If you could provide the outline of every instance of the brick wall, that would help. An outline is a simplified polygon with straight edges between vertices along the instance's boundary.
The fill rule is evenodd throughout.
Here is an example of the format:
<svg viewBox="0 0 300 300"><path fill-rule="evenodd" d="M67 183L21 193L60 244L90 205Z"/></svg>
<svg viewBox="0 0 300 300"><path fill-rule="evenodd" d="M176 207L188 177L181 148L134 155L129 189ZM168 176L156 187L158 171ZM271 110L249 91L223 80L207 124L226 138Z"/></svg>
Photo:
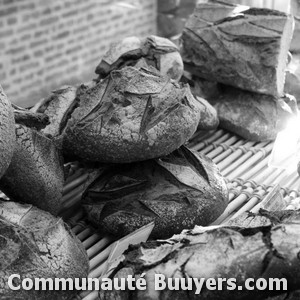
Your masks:
<svg viewBox="0 0 300 300"><path fill-rule="evenodd" d="M156 33L156 0L130 0L124 1L112 0L0 0L0 82L11 101L22 106L31 105L44 96L48 95L50 91L64 84L73 84L86 81L95 78L94 69L111 42L130 35L143 36Z"/></svg>

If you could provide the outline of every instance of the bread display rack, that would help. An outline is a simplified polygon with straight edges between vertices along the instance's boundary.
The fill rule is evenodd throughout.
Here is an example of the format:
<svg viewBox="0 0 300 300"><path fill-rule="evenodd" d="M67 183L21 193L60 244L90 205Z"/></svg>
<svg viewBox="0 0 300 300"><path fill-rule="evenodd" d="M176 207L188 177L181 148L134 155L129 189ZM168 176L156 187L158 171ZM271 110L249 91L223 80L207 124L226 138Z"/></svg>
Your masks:
<svg viewBox="0 0 300 300"><path fill-rule="evenodd" d="M225 211L213 224L215 225L223 223L245 211L257 211L262 200L271 199L271 202L281 205L280 209L285 208L293 208L294 203L296 198L300 197L300 178L296 171L292 172L288 172L283 169L279 169L268 166L269 159L274 143L275 142L256 142L245 140L231 133L221 129L215 131L205 132L198 131L188 143L190 148L206 155L212 159L218 166L222 174L226 179L229 191L229 204ZM67 222L86 248L90 263L90 270L89 277L94 278L99 278L106 267L105 263L110 253L114 239L109 236L101 236L86 220L84 214L80 207L80 201L85 182L88 177L88 170L81 167L75 162L70 168L70 174L66 181L64 188L63 204L64 208L61 215ZM86 291L79 294L77 298L87 300L97 299L97 291ZM281 202L277 200L281 197Z"/></svg>

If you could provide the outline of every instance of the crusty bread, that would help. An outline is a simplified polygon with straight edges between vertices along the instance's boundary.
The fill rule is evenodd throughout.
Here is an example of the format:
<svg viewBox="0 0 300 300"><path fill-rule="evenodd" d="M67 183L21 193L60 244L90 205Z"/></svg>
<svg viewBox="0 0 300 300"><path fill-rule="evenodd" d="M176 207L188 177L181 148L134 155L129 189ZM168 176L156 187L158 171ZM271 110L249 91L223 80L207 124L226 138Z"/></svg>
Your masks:
<svg viewBox="0 0 300 300"><path fill-rule="evenodd" d="M297 109L295 97L288 96L278 99L268 95L264 95L245 91L228 86L224 86L220 95L214 99L209 99L209 101L217 110L220 123L220 127L224 128L241 136L246 139L257 141L274 140L278 132L283 129L287 124L288 120L297 115Z"/></svg>
<svg viewBox="0 0 300 300"><path fill-rule="evenodd" d="M170 153L186 142L196 130L200 116L200 104L192 95L188 86L177 83L151 70L142 68L125 67L120 70L111 72L107 77L92 88L87 88L78 94L78 106L72 114L63 133L63 145L64 153L68 155L75 155L86 160L114 163L121 163L145 160L162 156Z"/></svg>
<svg viewBox="0 0 300 300"><path fill-rule="evenodd" d="M0 85L0 179L8 167L12 158L15 145L15 130L13 110L10 102L4 92Z"/></svg>
<svg viewBox="0 0 300 300"><path fill-rule="evenodd" d="M49 97L43 99L34 106L31 111L38 113L45 113L49 118L50 123L46 127L41 130L44 134L53 136L54 137L58 137L61 133L67 120L68 113L74 111L76 104L75 97L76 99L77 87L67 86L69 87L64 87L58 90L53 91Z"/></svg>
<svg viewBox="0 0 300 300"><path fill-rule="evenodd" d="M293 31L293 17L282 12L267 9L251 8L245 6L235 5L216 0L209 0L200 2L187 22L182 37L182 47L181 52L186 69L192 73L204 78L258 93L269 94L277 97L283 95L284 77L287 60L287 56Z"/></svg>
<svg viewBox="0 0 300 300"><path fill-rule="evenodd" d="M120 41L113 43L96 68L95 72L102 78L106 77L111 71L120 69L126 66L136 66L141 60L148 65L153 67L159 71L161 75L166 76L174 80L178 81L181 77L183 73L183 62L177 46L167 38L152 35L143 39L136 37L127 37Z"/></svg>
<svg viewBox="0 0 300 300"><path fill-rule="evenodd" d="M1 240L0 247L1 251L0 272L1 280L0 285L1 295L1 299L50 300L56 299L65 300L73 299L76 294L76 289L56 290L47 290L41 291L42 288L40 283L40 290L32 289L27 291L21 287L18 291L10 289L7 283L10 275L15 274L19 274L21 279L28 278L32 279L39 278L51 279L60 278L86 278L88 274L89 266L88 258L85 249L78 238L74 234L67 224L60 219L31 205L24 205L10 201L0 201L0 236Z"/></svg>
<svg viewBox="0 0 300 300"><path fill-rule="evenodd" d="M101 231L118 236L123 236L153 221L155 226L152 232L152 238L165 238L186 228L191 228L195 225L207 225L214 221L225 209L228 199L226 184L217 167L211 160L204 155L193 153L183 146L168 156L156 160L152 160L136 163L111 166L105 170L101 169L93 182L89 185L84 193L82 202L90 221Z"/></svg>
<svg viewBox="0 0 300 300"><path fill-rule="evenodd" d="M217 111L208 101L203 98L196 96L196 98L199 102L202 107L200 111L200 119L197 130L210 130L215 129L217 128L219 124L219 120L218 116Z"/></svg>
<svg viewBox="0 0 300 300"><path fill-rule="evenodd" d="M135 278L145 278L148 287L143 290L126 288L122 290L99 291L99 298L105 300L142 300L146 299L157 300L194 300L198 299L205 300L282 300L286 299L293 300L299 299L299 293L295 293L293 298L287 295L300 288L300 284L298 275L300 271L299 256L300 230L300 220L298 212L291 212L297 215L292 221L288 219L266 225L249 228L243 226L197 227L191 230L184 230L181 234L175 235L167 240L151 241L130 247L126 252L121 262L113 268L112 278L116 279L125 278L129 275ZM272 279L286 279L287 285L287 291L284 287L284 282L280 281L281 288L260 289L256 287L252 290L245 288L248 279L256 280L261 278L270 283ZM196 293L196 285L193 280L204 283L198 291L200 295ZM162 281L166 284L165 288L157 289ZM234 282L235 290L227 288ZM279 294L284 294L288 297L275 297ZM230 280L226 282L222 280L220 285L220 278ZM155 276L160 276L160 281L155 278Z"/></svg>
<svg viewBox="0 0 300 300"><path fill-rule="evenodd" d="M64 179L63 166L63 162L61 154L59 150L54 144L52 140L46 137L41 133L35 130L20 124L15 124L16 140L16 144L11 162L8 168L3 176L0 180L0 188L7 196L16 201L29 203L34 205L55 215L57 215L62 206L62 194Z"/></svg>

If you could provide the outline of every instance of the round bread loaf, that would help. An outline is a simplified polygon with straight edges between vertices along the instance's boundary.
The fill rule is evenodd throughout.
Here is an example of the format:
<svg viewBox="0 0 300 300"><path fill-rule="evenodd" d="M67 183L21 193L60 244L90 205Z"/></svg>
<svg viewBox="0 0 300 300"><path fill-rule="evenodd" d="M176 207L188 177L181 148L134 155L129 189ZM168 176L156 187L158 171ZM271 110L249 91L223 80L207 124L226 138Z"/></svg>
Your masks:
<svg viewBox="0 0 300 300"><path fill-rule="evenodd" d="M17 287L20 285L20 290L13 290L8 287L8 278L13 274L20 275L20 279L29 278L33 280L36 278L50 279L54 283L55 278L86 278L89 270L89 264L87 255L83 246L67 225L60 219L54 217L50 214L30 205L24 205L9 201L0 201L0 274L1 278L0 285L0 289L1 299L48 300L59 299L64 300L71 299L76 293L76 289L56 290L37 290L33 289L29 290L22 289L21 280L14 278L12 284ZM38 288L42 289L41 282Z"/></svg>
<svg viewBox="0 0 300 300"><path fill-rule="evenodd" d="M0 179L8 167L10 163L13 153L15 145L15 132L14 119L13 110L10 102L4 92L0 85Z"/></svg>
<svg viewBox="0 0 300 300"><path fill-rule="evenodd" d="M124 67L125 66L135 66L142 59L146 64L155 68L159 71L161 75L166 76L174 80L179 80L183 73L183 62L177 46L172 42L169 39L152 35L143 39L134 36L123 39L112 44L110 48L104 56L95 71L99 75L100 79L106 77L112 70L116 70Z"/></svg>
<svg viewBox="0 0 300 300"><path fill-rule="evenodd" d="M77 92L78 106L73 112L63 132L63 148L66 155L75 155L85 160L115 163L125 163L150 159L169 154L182 145L191 137L196 130L199 122L201 105L192 95L188 85L179 84L161 75L154 71L142 68L125 67L117 71L112 71L110 75L93 87L82 87L81 91Z"/></svg>
<svg viewBox="0 0 300 300"><path fill-rule="evenodd" d="M116 165L99 170L94 180L87 188L83 195L82 202L90 221L101 230L116 236L123 236L153 221L155 226L152 232L152 238L165 238L186 228L191 228L195 225L208 225L218 217L224 210L227 204L227 190L225 182L217 167L210 159L203 155L194 153L183 146L168 156L159 159L130 164Z"/></svg>

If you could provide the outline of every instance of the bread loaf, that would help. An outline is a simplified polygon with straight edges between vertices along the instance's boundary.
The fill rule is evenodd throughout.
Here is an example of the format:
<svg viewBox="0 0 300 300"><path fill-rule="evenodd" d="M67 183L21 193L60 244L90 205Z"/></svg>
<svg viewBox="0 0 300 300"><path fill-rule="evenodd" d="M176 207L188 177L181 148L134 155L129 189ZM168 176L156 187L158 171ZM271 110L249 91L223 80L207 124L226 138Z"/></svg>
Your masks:
<svg viewBox="0 0 300 300"><path fill-rule="evenodd" d="M206 99L214 98L220 95L220 88L218 83L205 80L195 76L192 76L186 72L181 79L181 81L189 84L191 91L193 95L199 102L202 107L200 111L200 120L198 126L198 130L210 130L215 129L219 126L219 121L216 109L209 103Z"/></svg>
<svg viewBox="0 0 300 300"><path fill-rule="evenodd" d="M245 281L249 278L256 280L260 278L267 280L271 278L286 279L289 294L300 288L299 278L300 268L299 261L300 225L299 213L292 221L282 219L281 222L274 223L271 216L270 224L251 228L246 228L242 226L206 227L197 227L192 230L187 230L165 241L152 241L136 246L132 246L125 254L123 261L115 268L112 277L117 278L126 278L131 274L135 279L142 275L147 281L146 290L100 291L100 299L105 300L120 299L143 300L141 299L180 300L200 299L205 300L227 299L238 300L261 300L287 293L282 284L280 290L268 288L264 290L256 289L250 290L246 288ZM196 285L192 284L188 287L187 279L203 279L214 278L216 282L215 289L208 289L204 283L200 294L196 294ZM165 283L170 279L174 280L172 285L166 285L165 289L159 290L155 288L159 282L155 281L155 274L165 275ZM227 288L228 281L223 281L221 288L218 282L219 278L226 279L235 279L235 289ZM174 289L175 278L185 280L185 285L179 284L178 290Z"/></svg>
<svg viewBox="0 0 300 300"><path fill-rule="evenodd" d="M151 36L141 39L137 37L128 37L120 41L113 43L108 51L104 56L95 71L101 78L106 77L111 71L123 68L125 66L135 66L142 58L146 63L146 64L153 67L159 71L161 75L166 76L174 80L178 81L181 77L183 73L183 63L180 55L179 50L175 44L166 38L151 35Z"/></svg>
<svg viewBox="0 0 300 300"><path fill-rule="evenodd" d="M72 232L68 225L63 222L62 219L56 218L50 214L36 208L31 205L23 205L9 201L0 201L0 275L1 279L0 284L0 289L1 299L5 299L16 300L20 299L29 300L51 300L55 299L66 300L72 299L76 294L76 289L70 290L67 285L67 290L49 290L49 284L47 290L41 290L42 286L40 282L39 286L40 290L25 290L20 286L20 290L13 290L9 288L8 283L9 276L15 274L20 275L20 279L30 278L34 281L35 278L41 278L53 280L53 287L55 278L86 278L88 274L89 266L88 258L85 249L77 238ZM19 279L14 278L13 285L18 287L21 283Z"/></svg>
<svg viewBox="0 0 300 300"><path fill-rule="evenodd" d="M204 155L193 153L185 147L181 147L168 156L159 159L130 164L114 165L105 170L101 169L98 175L83 194L82 202L90 221L101 231L118 236L123 236L153 221L155 226L152 232L152 238L165 238L186 228L192 228L195 224L206 225L215 220L224 210L227 204L227 188L224 180L215 164Z"/></svg>
<svg viewBox="0 0 300 300"><path fill-rule="evenodd" d="M13 109L12 110L11 104L9 100L5 94L1 86L0 87L0 179L8 167L12 158L15 145L15 133Z"/></svg>
<svg viewBox="0 0 300 300"><path fill-rule="evenodd" d="M50 135L53 137L59 137L62 132L70 114L71 114L76 107L77 104L76 99L77 87L67 86L69 87L64 87L58 90L53 91L50 96L37 103L31 110L36 113L42 113L46 114L49 118L50 123L41 130L45 135Z"/></svg>
<svg viewBox="0 0 300 300"><path fill-rule="evenodd" d="M192 95L188 86L177 83L150 70L142 68L125 67L120 70L111 72L105 79L93 87L83 89L81 93L77 94L78 106L71 115L63 132L63 147L65 154L74 155L86 160L114 163L122 163L145 160L162 156L170 153L186 142L196 130L199 121L201 105Z"/></svg>
<svg viewBox="0 0 300 300"><path fill-rule="evenodd" d="M216 108L218 115L221 127L241 136L243 138L255 141L259 141L274 140L278 132L284 129L290 119L297 116L297 109L295 97L288 96L278 99L268 95L264 95L251 92L242 91L242 90L224 86L219 97L208 101Z"/></svg>
<svg viewBox="0 0 300 300"><path fill-rule="evenodd" d="M8 168L3 176L0 180L0 189L10 198L18 202L27 202L53 214L57 215L62 206L62 193L64 181L63 162L61 151L55 145L52 140L46 137L41 133L35 130L20 124L15 124L16 144L11 162Z"/></svg>
<svg viewBox="0 0 300 300"><path fill-rule="evenodd" d="M267 9L253 8L231 4L217 0L208 0L198 4L194 12L188 20L182 35L182 45L181 54L187 70L200 77L230 85L246 90L276 96L283 96L284 80L284 75L287 62L287 56L293 31L293 17L282 12Z"/></svg>

